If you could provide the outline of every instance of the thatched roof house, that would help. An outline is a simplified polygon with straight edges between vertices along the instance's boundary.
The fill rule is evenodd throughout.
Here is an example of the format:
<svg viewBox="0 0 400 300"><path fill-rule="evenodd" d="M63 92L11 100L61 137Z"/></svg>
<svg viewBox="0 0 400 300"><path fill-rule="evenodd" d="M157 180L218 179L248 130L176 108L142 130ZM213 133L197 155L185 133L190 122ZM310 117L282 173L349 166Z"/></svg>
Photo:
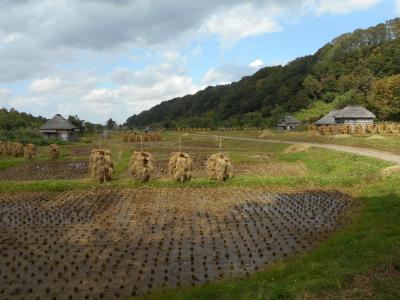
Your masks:
<svg viewBox="0 0 400 300"><path fill-rule="evenodd" d="M59 139L69 141L77 139L77 132L79 132L78 128L59 114L56 114L52 119L48 120L45 124L40 127L40 131L46 138L53 139Z"/></svg>
<svg viewBox="0 0 400 300"><path fill-rule="evenodd" d="M373 120L377 117L373 113L369 111L365 108L361 106L347 106L340 111L334 116L335 118L336 123L355 124L360 124L373 123Z"/></svg>
<svg viewBox="0 0 400 300"><path fill-rule="evenodd" d="M342 124L359 125L372 124L376 116L365 108L361 106L357 105L351 105L339 110L334 110L329 113L315 123L317 126L337 124Z"/></svg>
<svg viewBox="0 0 400 300"><path fill-rule="evenodd" d="M296 128L300 125L300 121L295 118L292 116L285 116L284 118L280 120L277 126L277 129L280 130L289 131Z"/></svg>
<svg viewBox="0 0 400 300"><path fill-rule="evenodd" d="M317 121L316 120L315 125L321 126L324 125L330 125L335 124L335 120L334 116L341 110L333 110L326 115Z"/></svg>

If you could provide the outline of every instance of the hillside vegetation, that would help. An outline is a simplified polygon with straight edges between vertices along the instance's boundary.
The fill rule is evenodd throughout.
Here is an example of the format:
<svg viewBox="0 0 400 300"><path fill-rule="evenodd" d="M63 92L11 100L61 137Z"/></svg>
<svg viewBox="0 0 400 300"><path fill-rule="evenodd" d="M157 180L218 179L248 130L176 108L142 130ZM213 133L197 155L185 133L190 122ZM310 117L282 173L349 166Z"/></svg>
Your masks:
<svg viewBox="0 0 400 300"><path fill-rule="evenodd" d="M297 113L306 122L313 122L334 107L340 108L348 104L362 104L369 108L382 120L400 120L400 19L397 18L367 29L358 29L351 33L343 34L321 48L313 55L298 58L284 66L276 66L263 68L253 75L230 84L207 88L194 94L166 101L148 110L127 119L126 125L133 127L151 125L167 127L205 127L234 126L258 126L275 124L280 117L288 113L293 114Z"/></svg>

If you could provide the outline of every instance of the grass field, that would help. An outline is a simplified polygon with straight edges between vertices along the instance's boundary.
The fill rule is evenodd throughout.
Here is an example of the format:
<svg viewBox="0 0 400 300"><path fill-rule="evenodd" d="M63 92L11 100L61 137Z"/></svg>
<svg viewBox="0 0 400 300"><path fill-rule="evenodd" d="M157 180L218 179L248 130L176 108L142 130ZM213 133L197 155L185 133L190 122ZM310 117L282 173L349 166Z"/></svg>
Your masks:
<svg viewBox="0 0 400 300"><path fill-rule="evenodd" d="M336 136L332 135L320 135L315 133L304 131L280 132L272 130L264 133L262 139L272 139L286 141L295 141L316 143L333 144L369 148L387 151L395 153L400 153L400 134L389 134L385 133L381 134L364 134L347 136L340 135ZM260 138L262 132L258 132L254 131L250 132L240 131L220 131L209 133L220 135L244 137Z"/></svg>
<svg viewBox="0 0 400 300"><path fill-rule="evenodd" d="M261 187L279 191L298 190L336 190L352 195L356 200L356 208L348 214L346 226L311 251L277 263L248 277L240 279L231 278L198 287L176 289L144 297L151 299L358 299L398 299L400 295L400 209L400 199L399 174L384 178L379 172L392 164L371 158L314 148L295 153L283 153L288 145L247 141L223 140L223 151L229 155L236 170L234 178L226 182L211 181L201 172L196 173L193 180L184 184L176 182L162 175L144 184L133 181L128 175L127 164L132 150L140 150L140 145L121 142L120 137L115 136L110 139L92 143L62 145L62 160L86 159L88 150L100 143L112 151L115 167L112 181L103 186L93 183L87 176L79 179L12 181L0 181L0 191L4 193L26 191L113 190L142 187L152 189L167 188L182 188L195 189L216 188ZM379 141L360 137L353 139L334 139L330 137L319 137L296 133L270 135L274 139L303 140L369 147L385 150L394 150L398 142L394 136ZM210 136L179 134L182 139L182 149L198 161L197 168L201 168L207 156L219 151L219 140ZM161 142L145 143L142 150L150 152L161 166L178 147L178 132L165 132ZM0 171L24 165L25 160L0 156ZM225 132L220 134L250 137L258 137L259 133ZM42 146L37 160L45 160L47 148Z"/></svg>

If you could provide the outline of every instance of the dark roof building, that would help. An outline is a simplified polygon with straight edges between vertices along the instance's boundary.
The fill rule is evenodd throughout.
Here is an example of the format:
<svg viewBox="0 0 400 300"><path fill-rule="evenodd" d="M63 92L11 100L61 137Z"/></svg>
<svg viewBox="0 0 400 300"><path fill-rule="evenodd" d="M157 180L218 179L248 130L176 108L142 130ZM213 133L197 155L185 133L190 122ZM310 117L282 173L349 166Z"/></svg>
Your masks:
<svg viewBox="0 0 400 300"><path fill-rule="evenodd" d="M40 127L40 131L46 138L53 139L59 139L67 141L74 140L77 138L76 132L79 132L78 128L59 114L56 114L52 119L48 120L45 124Z"/></svg>
<svg viewBox="0 0 400 300"><path fill-rule="evenodd" d="M316 120L315 125L328 125L335 124L335 120L334 116L341 110L333 110L326 115L317 121Z"/></svg>
<svg viewBox="0 0 400 300"><path fill-rule="evenodd" d="M336 120L357 119L362 119L373 120L377 117L373 113L369 111L365 108L361 106L347 106L334 115L335 119Z"/></svg>
<svg viewBox="0 0 400 300"><path fill-rule="evenodd" d="M361 125L372 124L376 116L365 108L361 106L357 105L351 105L339 110L334 110L329 113L315 123L315 125L320 126L325 125L340 124Z"/></svg>
<svg viewBox="0 0 400 300"><path fill-rule="evenodd" d="M277 126L278 131L279 130L283 130L288 131L296 128L300 125L300 121L295 118L292 116L285 116L284 118L280 120Z"/></svg>

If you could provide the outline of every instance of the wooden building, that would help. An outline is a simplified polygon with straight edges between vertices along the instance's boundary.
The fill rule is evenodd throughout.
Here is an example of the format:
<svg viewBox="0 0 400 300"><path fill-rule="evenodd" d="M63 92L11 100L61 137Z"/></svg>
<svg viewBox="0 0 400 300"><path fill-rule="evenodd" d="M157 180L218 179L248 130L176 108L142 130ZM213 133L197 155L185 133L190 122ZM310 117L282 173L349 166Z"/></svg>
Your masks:
<svg viewBox="0 0 400 300"><path fill-rule="evenodd" d="M59 114L56 114L52 119L48 120L45 124L40 127L40 131L44 136L45 138L52 139L57 139L67 141L71 141L79 139L77 133L79 132L78 128Z"/></svg>
<svg viewBox="0 0 400 300"><path fill-rule="evenodd" d="M373 124L374 120L376 117L374 114L363 107L358 105L351 105L339 110L334 110L329 113L320 119L316 122L314 124L318 126L329 125L346 124L354 126L359 125L364 125Z"/></svg>
<svg viewBox="0 0 400 300"><path fill-rule="evenodd" d="M280 130L284 131L288 131L292 130L296 128L300 125L300 121L299 121L295 118L292 116L285 116L284 118L280 120L277 126L277 129Z"/></svg>

